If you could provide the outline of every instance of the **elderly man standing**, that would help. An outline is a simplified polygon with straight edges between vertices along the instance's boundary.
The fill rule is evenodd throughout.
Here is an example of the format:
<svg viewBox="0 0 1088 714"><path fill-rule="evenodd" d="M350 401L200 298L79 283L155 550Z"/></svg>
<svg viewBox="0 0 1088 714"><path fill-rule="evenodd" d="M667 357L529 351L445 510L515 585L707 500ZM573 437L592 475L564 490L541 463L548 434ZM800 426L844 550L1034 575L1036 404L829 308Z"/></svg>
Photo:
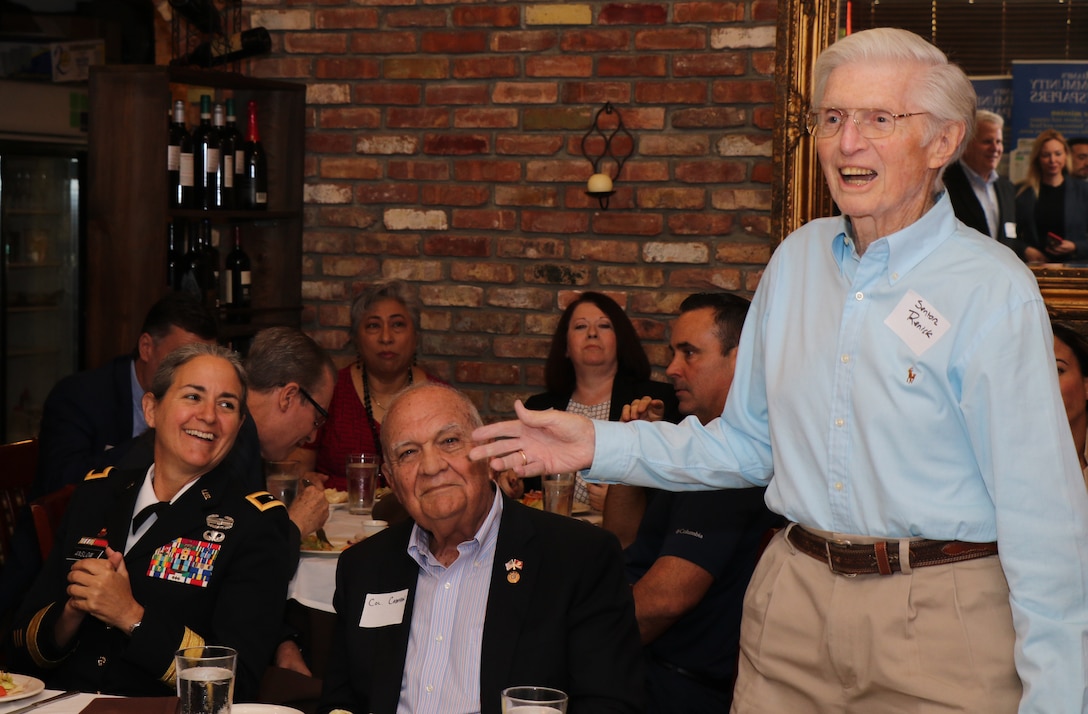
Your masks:
<svg viewBox="0 0 1088 714"><path fill-rule="evenodd" d="M767 485L767 505L794 523L772 541L754 573L745 601L740 669L733 705L734 712L988 712L1082 713L1086 698L1088 586L1088 500L1060 398L1047 311L1031 273L1010 251L958 221L938 179L971 131L976 103L970 80L935 47L903 29L879 28L849 35L822 52L815 67L810 124L824 176L842 216L809 222L778 246L761 280L739 346L735 380L722 417L708 424L600 423L562 413L517 411L520 421L482 427L473 438L512 437L475 447L471 456L530 475L592 466L588 478L669 487Z"/></svg>
<svg viewBox="0 0 1088 714"><path fill-rule="evenodd" d="M996 239L1023 257L1023 245L1016 239L1016 189L1010 180L997 174L996 168L1003 154L1003 117L991 111L979 110L975 114L975 133L966 143L960 160L949 165L942 177L957 218L978 231Z"/></svg>
<svg viewBox="0 0 1088 714"><path fill-rule="evenodd" d="M334 603L338 619L319 713L339 709L355 713L499 714L503 688L525 684L559 688L569 695L571 712L636 712L642 709L640 650L630 591L624 581L619 546L609 533L576 520L534 510L505 498L496 489L485 463L469 461L470 435L481 423L477 410L464 395L443 384L421 383L402 391L389 405L382 433L385 471L393 490L413 519L374 536L339 556Z"/></svg>

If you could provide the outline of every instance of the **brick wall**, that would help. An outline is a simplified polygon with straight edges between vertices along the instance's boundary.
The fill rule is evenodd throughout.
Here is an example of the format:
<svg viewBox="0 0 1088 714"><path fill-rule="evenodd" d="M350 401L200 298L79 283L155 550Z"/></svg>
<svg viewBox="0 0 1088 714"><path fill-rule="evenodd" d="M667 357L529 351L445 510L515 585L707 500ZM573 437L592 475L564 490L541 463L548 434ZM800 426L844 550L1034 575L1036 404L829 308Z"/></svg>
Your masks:
<svg viewBox="0 0 1088 714"><path fill-rule="evenodd" d="M416 285L424 308L421 363L474 396L487 417L509 414L514 400L541 390L543 360L560 311L578 290L598 289L614 296L632 317L656 366L667 362L666 323L683 297L694 291L721 289L751 293L772 250L769 232L775 0L634 3L512 2L505 4L425 0L245 0L250 23L272 31L274 54L251 62L251 74L307 83L307 106L303 327L343 363L355 356L348 345L348 305L361 286L379 277L400 277ZM619 176L607 211L583 192L592 168L581 152L581 139L606 101L613 103L634 138L633 152ZM601 126L609 133L615 117L604 115Z"/></svg>

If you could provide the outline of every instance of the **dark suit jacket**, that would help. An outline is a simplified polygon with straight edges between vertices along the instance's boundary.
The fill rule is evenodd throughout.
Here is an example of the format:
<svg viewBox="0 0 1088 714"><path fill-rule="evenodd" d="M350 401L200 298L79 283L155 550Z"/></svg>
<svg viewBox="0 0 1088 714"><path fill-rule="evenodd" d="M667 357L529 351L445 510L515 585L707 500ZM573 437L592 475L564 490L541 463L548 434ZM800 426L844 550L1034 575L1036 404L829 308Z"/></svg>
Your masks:
<svg viewBox="0 0 1088 714"><path fill-rule="evenodd" d="M237 484L231 473L221 467L203 476L167 509L124 557L134 598L145 608L142 623L131 638L88 615L81 626L74 644L62 651L52 642L53 627L64 605L71 556L80 538L102 535L115 550L124 551L136 498L146 471L112 469L105 475L94 473L77 488L54 549L16 618L13 638L18 671L39 671L49 687L137 696L170 696L175 692L169 678L176 649L205 642L230 646L238 650L236 700L252 700L279 639L287 588L297 562L297 545L292 545L286 509L267 494L249 494ZM178 563L194 563L181 539L187 539L215 557L204 572L205 585L152 575L150 570L167 554L178 557Z"/></svg>
<svg viewBox="0 0 1088 714"><path fill-rule="evenodd" d="M956 161L945 170L943 180L953 206L956 217L962 222L985 235L989 235L989 230L984 209L975 194L960 161ZM999 176L994 185L998 203L998 241L1015 251L1019 257L1023 257L1024 245L1022 238L1010 237L1006 229L1009 224L1016 224L1016 202L1015 187L1007 178Z"/></svg>
<svg viewBox="0 0 1088 714"><path fill-rule="evenodd" d="M118 462L122 452L107 454L107 450L127 444L132 440L132 422L131 355L119 356L100 368L71 375L60 380L50 392L44 405L39 437L39 461L31 498L53 492L68 484L78 483L90 472Z"/></svg>
<svg viewBox="0 0 1088 714"><path fill-rule="evenodd" d="M1088 183L1069 176L1063 181L1064 193L1064 238L1073 241L1077 248L1074 254L1066 258L1064 262L1088 260ZM1044 252L1047 244L1047 237L1038 235L1035 218L1035 213L1038 197L1034 190L1028 188L1016 196L1016 210L1018 235L1022 244L1033 246ZM1054 257L1055 262L1062 260Z"/></svg>
<svg viewBox="0 0 1088 714"><path fill-rule="evenodd" d="M544 513L504 498L482 638L480 696L482 714L499 714L501 689L523 683L558 688L569 694L571 714L641 711L643 706L641 648L630 588L625 584L618 542L611 534L575 519ZM408 520L354 546L339 557L334 604L338 617L319 713L341 708L356 714L395 714L400 694L419 567L406 553L413 522ZM363 628L358 626L367 594L395 592L406 589L410 591L401 623L378 628ZM523 562L520 581L509 582L504 564L513 558Z"/></svg>
<svg viewBox="0 0 1088 714"><path fill-rule="evenodd" d="M662 400L665 404L665 421L676 423L681 420L674 388L668 384L651 380L643 381L630 381L617 375L613 382L610 406L609 421L618 421L624 406L641 397L648 396ZM525 402L526 409L545 410L551 408L565 410L572 394L571 392L544 392L529 397Z"/></svg>

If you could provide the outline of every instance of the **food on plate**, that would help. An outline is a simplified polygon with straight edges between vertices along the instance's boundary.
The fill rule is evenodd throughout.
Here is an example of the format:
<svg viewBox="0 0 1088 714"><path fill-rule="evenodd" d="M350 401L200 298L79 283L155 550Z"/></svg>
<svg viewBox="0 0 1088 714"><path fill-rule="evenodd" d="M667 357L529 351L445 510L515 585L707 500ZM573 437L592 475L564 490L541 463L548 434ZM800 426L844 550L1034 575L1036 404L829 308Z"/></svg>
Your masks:
<svg viewBox="0 0 1088 714"><path fill-rule="evenodd" d="M301 550L310 552L321 551L340 551L344 550L352 544L352 540L346 543L338 546L326 541L322 541L315 533L302 538L301 545Z"/></svg>
<svg viewBox="0 0 1088 714"><path fill-rule="evenodd" d="M324 489L325 498L329 504L339 504L344 503L348 500L348 495L346 491L342 491L331 488Z"/></svg>
<svg viewBox="0 0 1088 714"><path fill-rule="evenodd" d="M538 509L543 509L543 493L539 490L532 490L525 493L520 502L530 507Z"/></svg>
<svg viewBox="0 0 1088 714"><path fill-rule="evenodd" d="M22 690L22 686L16 683L14 679L10 673L4 671L0 671L0 697L4 697Z"/></svg>
<svg viewBox="0 0 1088 714"><path fill-rule="evenodd" d="M381 500L382 498L391 493L392 493L392 489L388 487L381 487L376 490L375 495L375 501Z"/></svg>

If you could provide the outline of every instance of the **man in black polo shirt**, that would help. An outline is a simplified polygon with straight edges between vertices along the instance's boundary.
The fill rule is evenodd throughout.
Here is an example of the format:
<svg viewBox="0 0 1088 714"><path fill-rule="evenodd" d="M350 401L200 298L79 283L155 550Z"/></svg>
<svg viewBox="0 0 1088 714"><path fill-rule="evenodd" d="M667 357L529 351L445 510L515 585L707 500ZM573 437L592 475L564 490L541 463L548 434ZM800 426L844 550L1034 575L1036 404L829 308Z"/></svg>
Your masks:
<svg viewBox="0 0 1088 714"><path fill-rule="evenodd" d="M760 539L778 520L764 505L762 487L704 492L651 492L635 541L625 551L628 580L632 584L640 633L648 656L647 713L728 712L735 675L743 597L756 561ZM675 388L681 412L707 422L721 414L732 381L737 345L749 301L724 293L690 295L681 305L681 314L672 325L670 345L674 355L667 372Z"/></svg>

